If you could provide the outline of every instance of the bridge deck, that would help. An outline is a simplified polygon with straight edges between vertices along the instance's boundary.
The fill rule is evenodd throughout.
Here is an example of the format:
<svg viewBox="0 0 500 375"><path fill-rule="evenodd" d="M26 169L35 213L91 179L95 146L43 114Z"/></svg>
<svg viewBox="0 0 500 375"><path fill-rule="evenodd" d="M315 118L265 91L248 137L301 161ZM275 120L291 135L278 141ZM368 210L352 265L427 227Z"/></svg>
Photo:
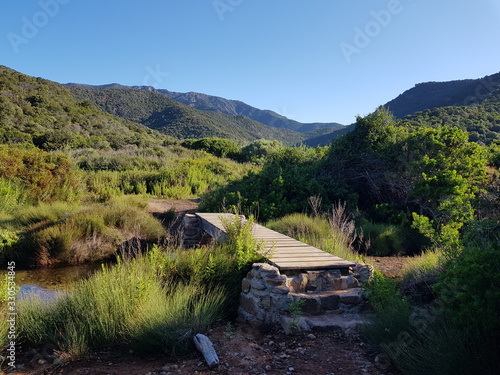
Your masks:
<svg viewBox="0 0 500 375"><path fill-rule="evenodd" d="M254 237L258 240L263 240L265 249L273 249L269 259L270 263L282 270L310 270L339 269L353 267L356 263L347 261L341 258L272 230L255 223L252 230ZM220 217L230 219L235 215L222 213L195 213L202 220L202 228L213 237L217 239L226 237L226 234Z"/></svg>

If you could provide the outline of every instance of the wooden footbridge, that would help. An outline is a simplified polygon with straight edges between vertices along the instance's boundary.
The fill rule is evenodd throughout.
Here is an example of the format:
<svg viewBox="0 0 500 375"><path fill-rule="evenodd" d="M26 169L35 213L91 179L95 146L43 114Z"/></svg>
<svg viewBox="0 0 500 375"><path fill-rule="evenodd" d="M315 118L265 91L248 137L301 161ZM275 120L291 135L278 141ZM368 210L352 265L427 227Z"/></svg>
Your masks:
<svg viewBox="0 0 500 375"><path fill-rule="evenodd" d="M272 250L271 254L268 261L282 271L307 270L319 270L338 269L348 271L349 267L355 266L355 262L350 262L319 249L257 224L254 224L252 230L254 236L258 241L263 239L266 250ZM232 219L235 215L222 213L195 213L201 222L201 228L211 236L216 239L224 238L226 235L221 218Z"/></svg>

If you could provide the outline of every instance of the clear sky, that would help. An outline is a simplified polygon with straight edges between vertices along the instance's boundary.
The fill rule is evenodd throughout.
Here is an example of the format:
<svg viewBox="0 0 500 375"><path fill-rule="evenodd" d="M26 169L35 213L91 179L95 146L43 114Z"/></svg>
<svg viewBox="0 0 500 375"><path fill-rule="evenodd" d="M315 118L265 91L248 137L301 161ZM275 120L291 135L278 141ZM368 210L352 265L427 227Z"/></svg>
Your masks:
<svg viewBox="0 0 500 375"><path fill-rule="evenodd" d="M92 84L119 83L127 85L148 85L179 92L194 91L243 101L260 109L270 109L301 122L338 122L346 124L354 122L356 115L365 115L420 82L483 77L500 71L500 0L136 0L2 0L0 16L0 63L26 74L45 78L62 83L75 82Z"/></svg>

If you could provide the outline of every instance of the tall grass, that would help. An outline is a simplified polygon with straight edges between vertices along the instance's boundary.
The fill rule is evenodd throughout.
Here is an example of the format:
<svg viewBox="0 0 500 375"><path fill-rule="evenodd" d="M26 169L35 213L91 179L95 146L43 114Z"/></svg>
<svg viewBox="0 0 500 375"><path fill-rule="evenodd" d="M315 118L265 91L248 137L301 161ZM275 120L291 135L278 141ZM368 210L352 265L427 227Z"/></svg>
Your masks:
<svg viewBox="0 0 500 375"><path fill-rule="evenodd" d="M165 231L160 223L145 211L146 203L138 197L116 197L106 204L81 207L64 203L58 203L25 208L14 215L14 221L24 226L24 241L13 248L18 260L26 262L34 262L40 264L50 264L59 262L70 263L80 263L86 261L95 261L109 257L123 244L132 239L146 241L156 242L164 235Z"/></svg>
<svg viewBox="0 0 500 375"><path fill-rule="evenodd" d="M234 179L243 177L252 167L248 165L243 165L227 159L222 160L202 152L187 150L173 152L173 149L165 148L157 155L143 156L138 150L133 153L117 156L116 152L98 157L94 156L75 155L78 159L78 165L86 171L84 179L88 193L87 198L92 201L105 202L115 196L127 194L150 195L166 198L179 199L196 197L210 189Z"/></svg>
<svg viewBox="0 0 500 375"><path fill-rule="evenodd" d="M20 205L23 204L26 198L26 193L24 189L21 185L14 182L10 180L4 178L0 178L0 212L10 212Z"/></svg>
<svg viewBox="0 0 500 375"><path fill-rule="evenodd" d="M119 260L117 265L106 268L86 280L76 283L69 293L50 303L36 299L18 302L18 331L21 339L29 345L39 346L52 341L65 356L76 358L86 354L90 349L110 345L116 345L144 352L162 352L172 355L183 353L192 348L192 337L213 322L235 313L243 275L247 273L253 262L262 258L256 252L246 227L234 223L229 225L231 234L229 242L219 246L188 250L167 248L163 251L156 245L148 253L123 261Z"/></svg>
<svg viewBox="0 0 500 375"><path fill-rule="evenodd" d="M368 255L381 256L386 256L400 254L405 252L405 249L403 245L404 241L401 231L397 226L379 223L366 222L361 225L361 228L364 236L370 244L366 249Z"/></svg>
<svg viewBox="0 0 500 375"><path fill-rule="evenodd" d="M408 259L403 268L403 280L422 281L434 276L441 272L444 260L444 258L441 252L436 250L427 250L420 254Z"/></svg>
<svg viewBox="0 0 500 375"><path fill-rule="evenodd" d="M34 299L18 302L18 332L21 338L31 345L41 345L50 340L56 344L59 350L74 358L84 355L89 349L109 345L117 345L145 352L164 352L170 354L184 353L190 346L192 336L221 317L225 298L223 289L219 287L206 287L195 281L185 283L170 279L165 281L165 276L159 274L158 259L163 257L154 252L152 256L141 256L133 260L121 263L94 275L86 280L76 283L70 292L56 301L49 303Z"/></svg>
<svg viewBox="0 0 500 375"><path fill-rule="evenodd" d="M332 217L328 218L321 216L311 216L297 213L288 215L283 218L269 221L266 226L271 229L289 236L347 260L356 260L360 255L352 248L354 232L353 230L348 229L348 225L340 225L341 221L336 220Z"/></svg>
<svg viewBox="0 0 500 375"><path fill-rule="evenodd" d="M49 204L42 204L34 206L28 206L20 209L12 215L17 226L27 226L43 222L58 222L65 216L69 215L79 209L79 206L75 204L63 202L56 202Z"/></svg>

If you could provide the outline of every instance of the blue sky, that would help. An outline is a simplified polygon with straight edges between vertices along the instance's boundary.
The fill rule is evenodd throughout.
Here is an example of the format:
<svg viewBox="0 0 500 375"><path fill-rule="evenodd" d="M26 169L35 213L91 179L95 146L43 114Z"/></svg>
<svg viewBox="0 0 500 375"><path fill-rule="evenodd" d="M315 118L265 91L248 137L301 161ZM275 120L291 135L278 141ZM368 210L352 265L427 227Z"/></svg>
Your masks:
<svg viewBox="0 0 500 375"><path fill-rule="evenodd" d="M120 1L90 0L2 0L0 19L0 63L26 74L42 77L62 83L72 82L98 84L117 82L126 85L148 85L180 92L195 91L240 100L262 109L270 109L301 122L338 122L346 124L354 122L356 115L365 115L419 82L477 78L500 71L500 2L496 0L164 0L124 0Z"/></svg>

